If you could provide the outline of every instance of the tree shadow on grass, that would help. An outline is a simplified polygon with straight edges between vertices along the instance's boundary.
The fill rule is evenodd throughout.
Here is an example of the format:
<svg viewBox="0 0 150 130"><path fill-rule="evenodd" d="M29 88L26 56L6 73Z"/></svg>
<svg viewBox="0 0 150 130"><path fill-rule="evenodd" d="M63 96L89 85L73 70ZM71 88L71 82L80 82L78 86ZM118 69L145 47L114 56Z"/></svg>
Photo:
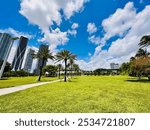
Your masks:
<svg viewBox="0 0 150 130"><path fill-rule="evenodd" d="M124 81L131 82L144 83L150 83L150 80L146 79L137 80L133 79L128 79L130 80L126 80Z"/></svg>
<svg viewBox="0 0 150 130"><path fill-rule="evenodd" d="M74 81L70 80L72 81L68 81L74 83L78 81Z"/></svg>
<svg viewBox="0 0 150 130"><path fill-rule="evenodd" d="M68 79L68 82L78 82L76 80L72 79Z"/></svg>
<svg viewBox="0 0 150 130"><path fill-rule="evenodd" d="M0 80L8 80L8 78L3 78L1 79Z"/></svg>

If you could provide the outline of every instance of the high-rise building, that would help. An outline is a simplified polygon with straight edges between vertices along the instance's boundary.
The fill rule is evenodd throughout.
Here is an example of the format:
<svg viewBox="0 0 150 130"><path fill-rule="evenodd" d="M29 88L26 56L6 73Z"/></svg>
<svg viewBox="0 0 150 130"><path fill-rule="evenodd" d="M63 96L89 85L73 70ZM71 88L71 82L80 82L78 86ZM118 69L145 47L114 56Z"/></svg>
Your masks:
<svg viewBox="0 0 150 130"><path fill-rule="evenodd" d="M31 69L33 61L33 55L35 51L30 48L27 53L27 56L26 57L24 69L25 71L30 73L31 71Z"/></svg>
<svg viewBox="0 0 150 130"><path fill-rule="evenodd" d="M119 69L119 64L114 63L110 63L110 68L113 69Z"/></svg>
<svg viewBox="0 0 150 130"><path fill-rule="evenodd" d="M4 60L10 46L12 41L11 38L11 36L9 34L5 33L0 33L0 60Z"/></svg>
<svg viewBox="0 0 150 130"><path fill-rule="evenodd" d="M12 61L12 66L13 70L17 71L15 70L21 70L21 68L24 56L25 53L28 40L28 38L21 36L19 42L16 52L13 62Z"/></svg>
<svg viewBox="0 0 150 130"><path fill-rule="evenodd" d="M37 61L36 69L33 71L37 74L39 74L39 70L42 65L42 61L43 60L39 59ZM39 51L40 51L44 48L48 48L50 46L43 44L41 46L40 44ZM46 64L46 60L44 63L44 67Z"/></svg>

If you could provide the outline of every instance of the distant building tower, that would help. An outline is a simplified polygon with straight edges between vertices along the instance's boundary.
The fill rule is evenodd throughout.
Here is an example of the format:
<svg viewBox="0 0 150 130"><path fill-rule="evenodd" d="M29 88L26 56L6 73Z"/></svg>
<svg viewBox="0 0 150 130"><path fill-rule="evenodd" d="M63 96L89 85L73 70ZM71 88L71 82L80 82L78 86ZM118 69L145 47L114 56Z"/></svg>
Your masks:
<svg viewBox="0 0 150 130"><path fill-rule="evenodd" d="M119 64L114 63L110 63L110 68L113 69L119 69Z"/></svg>
<svg viewBox="0 0 150 130"><path fill-rule="evenodd" d="M42 64L42 60L40 59L38 59L37 62L36 69L33 71L37 74L39 74L39 70ZM50 46L44 44L40 45L39 50L39 51L43 48L48 48ZM45 60L44 67L46 65L46 61Z"/></svg>
<svg viewBox="0 0 150 130"><path fill-rule="evenodd" d="M21 35L19 42L16 52L14 59L12 63L12 66L13 70L17 71L15 70L21 70L21 68L24 56L25 53L28 40L28 38L26 38L22 36Z"/></svg>
<svg viewBox="0 0 150 130"><path fill-rule="evenodd" d="M11 37L9 34L5 33L0 33L0 60L4 60L6 55L6 53L7 53L11 43L12 42Z"/></svg>
<svg viewBox="0 0 150 130"><path fill-rule="evenodd" d="M30 48L27 53L27 57L26 57L24 69L25 71L30 73L31 71L31 69L33 61L33 55L35 51Z"/></svg>

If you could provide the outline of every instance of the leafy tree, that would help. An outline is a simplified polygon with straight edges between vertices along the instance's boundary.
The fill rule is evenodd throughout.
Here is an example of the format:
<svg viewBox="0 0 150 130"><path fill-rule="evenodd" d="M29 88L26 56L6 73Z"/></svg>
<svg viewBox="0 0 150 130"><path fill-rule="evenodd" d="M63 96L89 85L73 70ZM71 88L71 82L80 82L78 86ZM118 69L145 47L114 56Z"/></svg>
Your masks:
<svg viewBox="0 0 150 130"><path fill-rule="evenodd" d="M42 72L43 66L44 68L44 63L47 62L48 58L49 59L53 60L54 59L54 55L53 57L51 52L50 54L50 50L48 48L44 47L42 48L38 51L38 53L33 55L33 58L37 58L41 60L41 64L40 69L38 80L39 82L41 80Z"/></svg>
<svg viewBox="0 0 150 130"><path fill-rule="evenodd" d="M11 71L12 67L11 69L11 64L7 62L4 70L4 73L7 72ZM2 65L3 64L3 60L0 60L0 69Z"/></svg>
<svg viewBox="0 0 150 130"><path fill-rule="evenodd" d="M48 72L48 76L56 76L57 70L58 69L57 66L52 65L48 65L44 67L43 70L44 75L47 71Z"/></svg>
<svg viewBox="0 0 150 130"><path fill-rule="evenodd" d="M17 71L12 71L6 72L4 73L4 77L22 77L29 76L31 74L23 70L19 70Z"/></svg>
<svg viewBox="0 0 150 130"><path fill-rule="evenodd" d="M140 41L139 46L141 47L145 47L150 46L150 35L145 35L147 36L143 36Z"/></svg>
<svg viewBox="0 0 150 130"><path fill-rule="evenodd" d="M77 73L75 74L79 74L80 69L78 64L73 64L73 70Z"/></svg>
<svg viewBox="0 0 150 130"><path fill-rule="evenodd" d="M65 62L65 73L64 77L65 76L64 80L66 83L67 79L67 61L71 59L75 60L76 59L76 55L72 54L71 52L67 50L62 50L64 51L61 51L56 54L56 58L57 62L61 61Z"/></svg>
<svg viewBox="0 0 150 130"><path fill-rule="evenodd" d="M120 68L121 74L129 74L130 73L131 63L132 62L126 62L128 63L123 63Z"/></svg>
<svg viewBox="0 0 150 130"><path fill-rule="evenodd" d="M141 57L137 57L132 63L132 68L131 66L132 69L136 74L139 80L141 79L142 75L150 75L149 71L150 61L150 57L149 56L145 56L143 57L142 55Z"/></svg>
<svg viewBox="0 0 150 130"><path fill-rule="evenodd" d="M136 54L135 57L148 56L150 54L146 51L148 50L144 50L140 48Z"/></svg>
<svg viewBox="0 0 150 130"><path fill-rule="evenodd" d="M135 57L131 57L130 59L130 63L131 62L135 60Z"/></svg>

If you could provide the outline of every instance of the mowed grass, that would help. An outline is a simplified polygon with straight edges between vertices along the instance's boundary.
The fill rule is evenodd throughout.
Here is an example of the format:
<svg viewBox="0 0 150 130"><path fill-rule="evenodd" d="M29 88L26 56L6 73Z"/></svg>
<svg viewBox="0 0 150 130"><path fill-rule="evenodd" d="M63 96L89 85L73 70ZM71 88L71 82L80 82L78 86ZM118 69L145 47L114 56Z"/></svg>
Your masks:
<svg viewBox="0 0 150 130"><path fill-rule="evenodd" d="M13 77L2 80L0 80L0 89L5 88L6 88L22 85L29 84L39 82L37 81L38 77L39 76L31 76L29 77ZM54 77L42 77L41 80L41 82L52 81L50 80L55 80L58 78Z"/></svg>
<svg viewBox="0 0 150 130"><path fill-rule="evenodd" d="M150 82L147 81L137 82L135 78L132 78L124 76L82 76L71 79L71 82L63 83L65 82L59 82L42 86L37 87L7 95L3 96L0 96L0 112L17 112L21 113L23 112L40 113L38 112L45 113L102 113L138 113L143 113L150 112Z"/></svg>

